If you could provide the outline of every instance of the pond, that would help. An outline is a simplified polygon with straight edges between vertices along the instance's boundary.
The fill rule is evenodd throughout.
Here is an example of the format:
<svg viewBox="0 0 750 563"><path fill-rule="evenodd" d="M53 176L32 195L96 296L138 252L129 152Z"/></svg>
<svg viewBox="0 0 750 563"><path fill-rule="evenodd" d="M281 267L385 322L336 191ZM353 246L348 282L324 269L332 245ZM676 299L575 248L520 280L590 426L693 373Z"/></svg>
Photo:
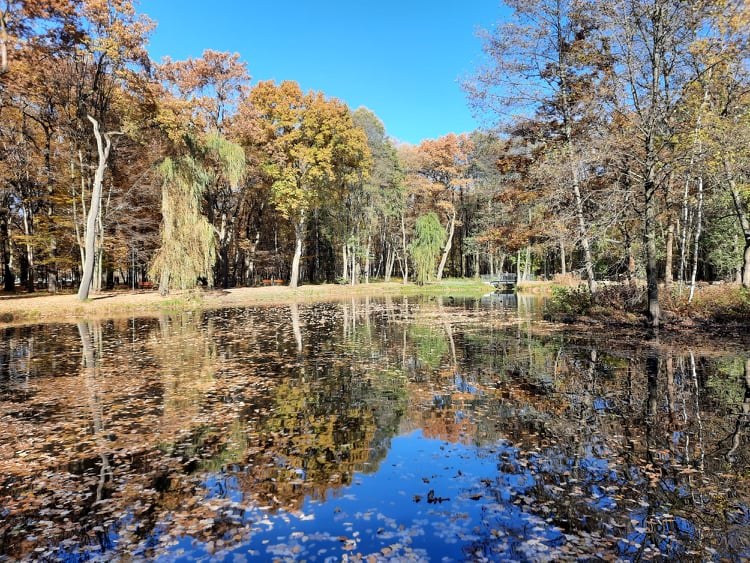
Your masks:
<svg viewBox="0 0 750 563"><path fill-rule="evenodd" d="M165 314L155 317L4 328L0 349L0 558L65 561L132 557L168 561L218 560L401 561L640 559L742 560L750 558L750 470L747 433L750 420L750 353L741 347L674 344L617 333L574 334L547 326L538 320L539 302L532 297L490 296L481 299L425 298L365 298L342 302Z"/></svg>

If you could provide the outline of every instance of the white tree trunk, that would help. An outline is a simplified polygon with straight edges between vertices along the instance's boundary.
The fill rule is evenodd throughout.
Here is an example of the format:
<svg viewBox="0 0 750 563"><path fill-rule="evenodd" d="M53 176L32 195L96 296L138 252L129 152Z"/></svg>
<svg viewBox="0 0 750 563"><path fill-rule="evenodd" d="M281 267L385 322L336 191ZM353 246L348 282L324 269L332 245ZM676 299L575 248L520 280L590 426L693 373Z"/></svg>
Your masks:
<svg viewBox="0 0 750 563"><path fill-rule="evenodd" d="M447 240L439 266L437 272L436 278L439 282L442 278L443 273L447 260L448 256L451 250L452 245L452 241L455 229L456 211L454 207L451 217L449 227L449 231Z"/></svg>
<svg viewBox="0 0 750 563"><path fill-rule="evenodd" d="M342 246L342 266L343 270L342 275L342 279L344 283L348 283L348 262L347 245L345 242Z"/></svg>
<svg viewBox="0 0 750 563"><path fill-rule="evenodd" d="M405 218L402 212L401 218L402 240L403 259L402 266L403 280L403 284L408 283L408 263L407 250L406 237Z"/></svg>
<svg viewBox="0 0 750 563"><path fill-rule="evenodd" d="M93 127L93 131L96 139L98 154L98 163L92 188L91 200L88 211L85 234L84 263L83 274L78 293L78 299L82 301L88 298L94 271L96 232L96 228L100 205L103 180L111 147L111 139L110 134L100 132L98 123L92 116L87 116Z"/></svg>
<svg viewBox="0 0 750 563"><path fill-rule="evenodd" d="M302 252L304 236L304 229L305 223L304 212L302 212L298 223L295 227L296 243L295 251L292 263L292 265L289 286L291 288L297 288L299 283L300 263Z"/></svg>
<svg viewBox="0 0 750 563"><path fill-rule="evenodd" d="M697 220L696 232L694 242L693 265L691 277L691 284L688 302L691 302L694 296L695 291L696 281L698 262L699 244L702 228L703 195L703 178L699 177L697 186L698 190L698 197Z"/></svg>

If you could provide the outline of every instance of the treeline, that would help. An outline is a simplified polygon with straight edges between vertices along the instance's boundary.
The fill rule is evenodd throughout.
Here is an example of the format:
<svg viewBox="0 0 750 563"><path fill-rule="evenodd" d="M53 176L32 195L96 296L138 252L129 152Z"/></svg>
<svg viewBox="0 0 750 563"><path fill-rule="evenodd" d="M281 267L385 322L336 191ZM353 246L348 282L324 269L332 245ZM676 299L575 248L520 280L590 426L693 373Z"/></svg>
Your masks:
<svg viewBox="0 0 750 563"><path fill-rule="evenodd" d="M649 321L656 327L660 318L659 290L662 279L668 291L675 281L693 293L697 278L735 280L750 287L749 146L748 5L742 0L616 0L604 3L585 0L508 0L514 17L484 35L487 62L466 85L473 103L482 110L505 117L506 147L497 163L504 180L498 193L504 207L487 233L500 246L513 232L520 238L515 247L526 246L526 257L557 255L557 270L580 269L594 294L601 276L646 277Z"/></svg>
<svg viewBox="0 0 750 563"><path fill-rule="evenodd" d="M206 50L197 60L151 62L144 47L154 25L126 0L6 1L0 4L0 234L4 289L45 287L54 292L63 282L78 284L81 299L104 286L152 282L165 291L202 284L224 287L284 282L366 282L373 278L425 281L446 276L472 276L514 269L521 277L573 273L585 277L594 293L601 278L647 278L650 319L659 323L659 281L694 287L696 280L737 279L750 286L750 220L748 216L748 8L740 1L617 0L606 4L583 0L508 0L514 17L484 34L486 65L465 83L471 102L498 126L489 131L450 135L413 146L394 144L378 117L365 108L354 110L320 92L303 92L295 82L253 84L239 55Z"/></svg>

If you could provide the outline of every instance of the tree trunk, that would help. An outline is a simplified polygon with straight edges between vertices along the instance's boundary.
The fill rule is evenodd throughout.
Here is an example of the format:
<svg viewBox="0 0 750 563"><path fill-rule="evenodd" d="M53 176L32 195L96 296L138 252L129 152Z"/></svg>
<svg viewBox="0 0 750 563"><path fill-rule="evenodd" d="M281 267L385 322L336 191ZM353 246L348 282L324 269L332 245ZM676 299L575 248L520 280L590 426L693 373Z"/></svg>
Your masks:
<svg viewBox="0 0 750 563"><path fill-rule="evenodd" d="M521 266L521 251L519 248L517 251L516 259L517 257L516 264L516 277L517 281L523 281Z"/></svg>
<svg viewBox="0 0 750 563"><path fill-rule="evenodd" d="M583 203L580 190L580 186L577 171L571 159L572 180L578 226L580 241L584 254L584 265L587 275L587 280L589 289L592 294L596 292L597 288L594 271L592 255L583 210Z"/></svg>
<svg viewBox="0 0 750 563"><path fill-rule="evenodd" d="M653 163L649 168L648 176L644 185L645 206L644 211L645 224L644 229L644 242L646 257L647 295L648 303L647 314L649 322L652 328L658 328L661 314L658 292L658 276L656 254L656 186L653 176Z"/></svg>
<svg viewBox="0 0 750 563"><path fill-rule="evenodd" d="M673 280L673 252L675 228L674 223L670 220L667 233L665 253L665 273L664 277L665 281L665 287L668 291L671 288Z"/></svg>
<svg viewBox="0 0 750 563"><path fill-rule="evenodd" d="M169 292L169 283L170 273L168 269L164 268L161 273L160 277L159 288L159 292L161 296L166 296ZM135 280L133 283L135 284Z"/></svg>
<svg viewBox="0 0 750 563"><path fill-rule="evenodd" d="M699 177L697 186L698 190L698 200L696 233L694 240L693 266L691 276L691 284L688 302L692 302L695 292L697 271L698 267L699 245L702 228L703 195L703 178Z"/></svg>
<svg viewBox="0 0 750 563"><path fill-rule="evenodd" d="M524 279L528 281L531 279L531 258L530 247L531 246L527 245L525 254L524 273Z"/></svg>
<svg viewBox="0 0 750 563"><path fill-rule="evenodd" d="M386 262L384 276L384 281L389 282L391 281L392 274L395 261L395 252L391 244L387 244L386 257Z"/></svg>
<svg viewBox="0 0 750 563"><path fill-rule="evenodd" d="M689 211L688 207L689 199L689 178L686 179L683 194L681 217L682 223L680 233L680 260L678 272L678 282L681 294L685 279L685 271L687 266L688 244Z"/></svg>
<svg viewBox="0 0 750 563"><path fill-rule="evenodd" d="M560 251L560 255L561 273L564 277L567 273L567 264L565 247L564 242L561 238L559 243Z"/></svg>
<svg viewBox="0 0 750 563"><path fill-rule="evenodd" d="M300 263L302 252L304 236L304 231L305 223L304 212L302 212L295 228L296 245L291 270L289 286L291 288L297 288L299 283Z"/></svg>
<svg viewBox="0 0 750 563"><path fill-rule="evenodd" d="M351 259L350 268L351 279L350 282L352 286L357 284L359 280L359 264L357 258L354 243L349 251L350 261Z"/></svg>
<svg viewBox="0 0 750 563"><path fill-rule="evenodd" d="M52 151L52 129L49 127L45 127L45 148L44 152L45 158L45 173L47 188L47 213L48 231L50 235L48 246L49 259L47 269L47 291L50 293L57 293L58 287L57 272L58 268L57 263L57 250L56 227L54 219L53 186L51 157Z"/></svg>
<svg viewBox="0 0 750 563"><path fill-rule="evenodd" d="M365 264L365 273L364 271L365 279L365 283L369 285L370 267L370 260L371 242L371 238L369 235L366 249Z"/></svg>
<svg viewBox="0 0 750 563"><path fill-rule="evenodd" d="M342 275L342 279L344 283L348 283L348 260L347 245L345 242L342 246L342 269L343 267Z"/></svg>
<svg viewBox="0 0 750 563"><path fill-rule="evenodd" d="M87 116L92 125L97 144L98 154L98 163L92 188L91 201L88 211L85 236L85 258L82 278L78 293L78 299L82 301L88 298L94 271L96 231L96 225L98 216L104 175L111 147L110 135L100 133L98 122L92 116Z"/></svg>
<svg viewBox="0 0 750 563"><path fill-rule="evenodd" d="M743 256L742 275L741 279L743 287L750 288L750 220L747 213L744 208L743 201L733 177L729 172L728 164L724 160L724 167L737 218L744 235L745 244Z"/></svg>
<svg viewBox="0 0 750 563"><path fill-rule="evenodd" d="M403 280L403 284L408 284L408 263L407 250L406 237L405 218L402 212L401 219L402 241L403 260L402 265Z"/></svg>
<svg viewBox="0 0 750 563"><path fill-rule="evenodd" d="M629 242L627 250L628 250L628 281L630 286L635 286L636 282L636 264L635 257L633 251L632 243Z"/></svg>
<svg viewBox="0 0 750 563"><path fill-rule="evenodd" d="M24 205L22 210L23 214L23 219L24 233L27 238L27 241L25 245L26 249L27 274L26 279L26 288L28 292L34 292L35 288L35 269L33 247L30 241L33 227L32 222L31 211Z"/></svg>
<svg viewBox="0 0 750 563"><path fill-rule="evenodd" d="M0 224L0 244L2 244L3 273L4 285L4 291L9 292L15 292L15 275L11 267L11 262L12 252L8 224L8 219L7 214L3 213Z"/></svg>
<svg viewBox="0 0 750 563"><path fill-rule="evenodd" d="M453 236L455 231L456 211L454 207L451 217L449 227L449 231L447 240L439 266L437 272L436 278L439 282L442 278L443 272L451 249Z"/></svg>

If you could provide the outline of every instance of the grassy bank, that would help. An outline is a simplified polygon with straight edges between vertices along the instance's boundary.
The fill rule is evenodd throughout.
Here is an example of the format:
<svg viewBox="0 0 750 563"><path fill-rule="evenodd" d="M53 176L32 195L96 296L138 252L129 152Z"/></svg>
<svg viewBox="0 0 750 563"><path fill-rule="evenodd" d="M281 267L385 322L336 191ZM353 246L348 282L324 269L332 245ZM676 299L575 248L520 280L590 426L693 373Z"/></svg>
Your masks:
<svg viewBox="0 0 750 563"><path fill-rule="evenodd" d="M423 285L378 282L353 286L332 284L305 285L293 290L285 286L229 289L221 290L175 292L165 297L160 296L157 291L113 291L101 293L84 302L78 301L76 294L56 294L36 293L0 294L0 326L33 322L69 321L81 318L105 318L127 316L135 314L157 314L164 311L178 311L261 305L281 305L289 303L305 303L319 301L332 301L362 296L380 297L385 296L450 295L456 297L479 296L489 291L488 285L472 279L449 279L441 282Z"/></svg>

